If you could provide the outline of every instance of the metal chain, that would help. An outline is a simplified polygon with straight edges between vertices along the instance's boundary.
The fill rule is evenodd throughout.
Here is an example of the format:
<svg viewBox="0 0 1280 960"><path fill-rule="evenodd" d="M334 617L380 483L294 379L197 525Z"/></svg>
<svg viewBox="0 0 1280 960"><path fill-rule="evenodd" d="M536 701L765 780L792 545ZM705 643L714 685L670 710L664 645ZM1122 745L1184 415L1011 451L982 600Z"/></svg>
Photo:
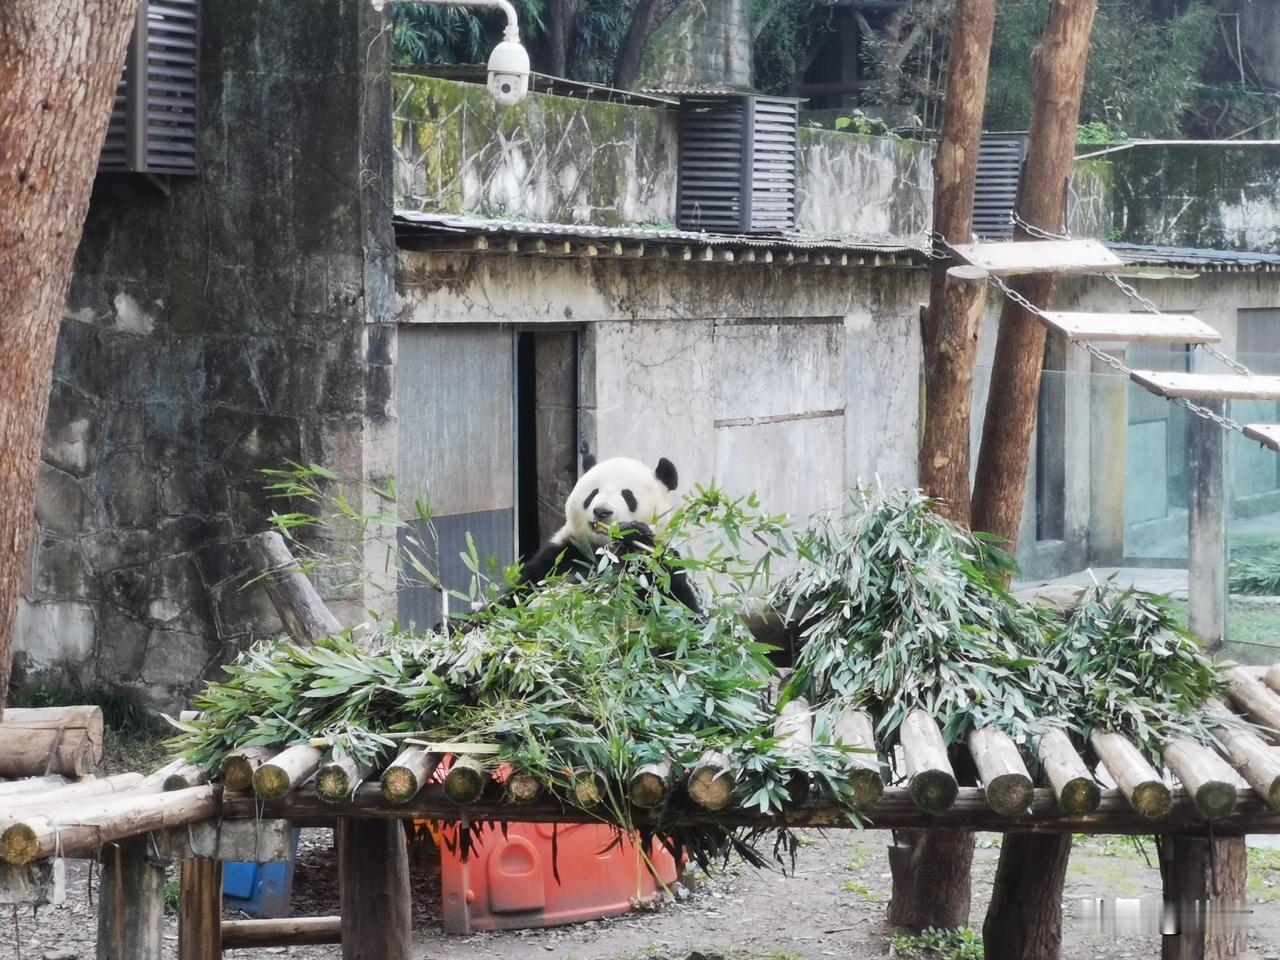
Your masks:
<svg viewBox="0 0 1280 960"><path fill-rule="evenodd" d="M1020 227L1027 233L1040 239L1065 241L1073 239L1066 231L1056 233L1047 229L1031 224L1014 211L1010 211L1011 222L1016 226Z"/></svg>
<svg viewBox="0 0 1280 960"><path fill-rule="evenodd" d="M1213 422L1225 429L1243 433L1243 427L1237 422L1210 409L1183 397L1170 397L1169 401L1182 407L1197 417ZM1042 320L1048 322L1049 318L1046 312L1035 305L1001 278L994 275L988 275L989 282L1000 290L1008 298L1030 313ZM1071 341L1074 345L1084 350L1097 360L1127 377L1131 377L1133 370L1125 365L1120 359L1107 353L1089 341Z"/></svg>

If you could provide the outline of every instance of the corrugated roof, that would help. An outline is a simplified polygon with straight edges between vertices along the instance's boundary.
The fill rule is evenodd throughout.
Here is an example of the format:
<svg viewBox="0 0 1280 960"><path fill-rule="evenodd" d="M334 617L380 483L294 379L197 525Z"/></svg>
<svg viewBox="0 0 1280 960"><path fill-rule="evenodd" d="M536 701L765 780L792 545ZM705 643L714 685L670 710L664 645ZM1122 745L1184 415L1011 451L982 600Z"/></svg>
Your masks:
<svg viewBox="0 0 1280 960"><path fill-rule="evenodd" d="M1280 272L1280 254L1249 251L1233 251L1174 246L1119 243L1112 243L1107 245L1129 264L1147 266L1171 266L1191 268L1203 272Z"/></svg>
<svg viewBox="0 0 1280 960"><path fill-rule="evenodd" d="M399 240L430 239L447 241L448 237L485 237L559 241L643 243L727 250L742 249L868 254L901 256L911 261L926 262L927 254L924 237L913 240L890 238L825 237L793 232L771 235L749 235L717 234L658 226L646 227L606 226L518 221L400 210L394 214L393 221Z"/></svg>

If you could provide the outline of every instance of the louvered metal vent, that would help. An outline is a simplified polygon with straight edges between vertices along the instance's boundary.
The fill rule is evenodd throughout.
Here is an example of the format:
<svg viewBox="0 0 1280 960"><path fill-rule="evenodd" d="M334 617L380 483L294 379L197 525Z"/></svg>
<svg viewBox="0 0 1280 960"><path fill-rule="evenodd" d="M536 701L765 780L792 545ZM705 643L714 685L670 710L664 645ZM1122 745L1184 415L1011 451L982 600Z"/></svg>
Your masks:
<svg viewBox="0 0 1280 960"><path fill-rule="evenodd" d="M196 173L197 91L199 40L199 0L144 0L140 7L99 162L98 170L187 175Z"/></svg>
<svg viewBox="0 0 1280 960"><path fill-rule="evenodd" d="M1025 154L1027 138L1025 134L985 134L981 139L975 183L973 229L981 239L1008 239L1012 237L1013 229L1011 214L1015 207Z"/></svg>
<svg viewBox="0 0 1280 960"><path fill-rule="evenodd" d="M732 233L778 233L795 227L795 183L798 100L739 94L690 94L681 97L679 116L679 142L678 227L685 229Z"/></svg>

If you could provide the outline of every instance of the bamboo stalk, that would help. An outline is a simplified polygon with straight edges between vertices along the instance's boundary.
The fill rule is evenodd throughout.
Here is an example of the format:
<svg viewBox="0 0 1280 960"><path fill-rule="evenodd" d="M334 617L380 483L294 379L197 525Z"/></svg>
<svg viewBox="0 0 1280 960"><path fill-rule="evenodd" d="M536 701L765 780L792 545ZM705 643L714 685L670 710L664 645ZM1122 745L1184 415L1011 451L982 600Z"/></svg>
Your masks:
<svg viewBox="0 0 1280 960"><path fill-rule="evenodd" d="M254 774L272 755L271 751L264 747L253 747L240 750L226 756L222 763L222 778L225 789L229 791L246 792L252 788Z"/></svg>
<svg viewBox="0 0 1280 960"><path fill-rule="evenodd" d="M428 752L420 747L407 747L384 771L381 778L383 792L392 802L405 803L411 800L431 778L442 759L441 755Z"/></svg>
<svg viewBox="0 0 1280 960"><path fill-rule="evenodd" d="M1226 671L1229 687L1228 692L1230 699L1260 725L1269 729L1273 740L1280 739L1280 696L1246 670L1238 666Z"/></svg>
<svg viewBox="0 0 1280 960"><path fill-rule="evenodd" d="M717 811L725 809L731 803L734 786L734 777L731 770L731 760L727 754L718 751L708 750L701 755L690 773L687 790L690 798L706 810Z"/></svg>
<svg viewBox="0 0 1280 960"><path fill-rule="evenodd" d="M1048 731L1041 739L1039 746L1039 758L1059 806L1069 815L1088 813L1096 809L1101 801L1101 789L1064 731L1055 728Z"/></svg>
<svg viewBox="0 0 1280 960"><path fill-rule="evenodd" d="M299 786L319 769L323 756L323 752L306 744L297 744L286 749L259 767L253 776L254 793L260 797L278 798Z"/></svg>
<svg viewBox="0 0 1280 960"><path fill-rule="evenodd" d="M522 805L534 803L541 797L543 790L543 784L535 777L529 774L517 771L513 771L507 778L505 784L505 795L508 801L512 803Z"/></svg>
<svg viewBox="0 0 1280 960"><path fill-rule="evenodd" d="M936 721L924 710L918 708L909 712L902 722L899 735L905 762L905 771L911 796L921 810L931 813L938 813L950 807L957 797L958 785L947 756L945 743Z"/></svg>
<svg viewBox="0 0 1280 960"><path fill-rule="evenodd" d="M95 804L76 804L70 809L60 808L41 815L31 815L9 825L0 836L0 858L18 865L51 856L58 852L68 854L99 847L112 841L156 830L173 828L215 816L219 811L218 788L206 785L184 790L140 796L128 794Z"/></svg>
<svg viewBox="0 0 1280 960"><path fill-rule="evenodd" d="M1273 809L1280 810L1280 755L1251 730L1243 729L1225 720L1215 727L1213 732L1222 745L1233 767ZM1223 704L1216 700L1209 703L1211 711L1224 717L1231 716Z"/></svg>
<svg viewBox="0 0 1280 960"><path fill-rule="evenodd" d="M185 789L206 782L207 778L202 768L195 763L183 763L182 765L168 773L163 782L162 787L164 791L171 791Z"/></svg>
<svg viewBox="0 0 1280 960"><path fill-rule="evenodd" d="M460 805L472 802L481 796L489 776L481 762L470 756L454 756L452 764L443 781L444 794L454 803Z"/></svg>
<svg viewBox="0 0 1280 960"><path fill-rule="evenodd" d="M1218 819L1231 814L1236 807L1237 795L1233 771L1225 762L1205 746L1187 738L1174 738L1165 744L1163 751L1164 760L1192 797L1197 807L1209 819Z"/></svg>
<svg viewBox="0 0 1280 960"><path fill-rule="evenodd" d="M865 711L849 708L842 712L833 727L833 739L837 742L861 751L848 755L853 768L847 772L852 804L857 810L867 810L875 806L883 794L884 782L876 749L873 724L870 715Z"/></svg>
<svg viewBox="0 0 1280 960"><path fill-rule="evenodd" d="M805 754L812 749L812 715L808 701L801 697L796 697L783 706L774 722L773 733L778 742L779 749L785 754ZM788 778L786 792L792 805L798 805L804 802L810 792L810 778L807 772L800 770L793 770Z"/></svg>
<svg viewBox="0 0 1280 960"><path fill-rule="evenodd" d="M973 729L968 739L968 744L984 788L984 794L990 807L997 812L1007 816L1016 816L1028 810L1033 794L1033 783L1014 741L1002 731L994 727Z"/></svg>
<svg viewBox="0 0 1280 960"><path fill-rule="evenodd" d="M1131 742L1118 733L1105 733L1094 729L1089 736L1091 745L1125 797L1139 814L1148 817L1160 817L1170 809L1172 802L1171 792L1154 769Z"/></svg>
<svg viewBox="0 0 1280 960"><path fill-rule="evenodd" d="M628 784L628 795L631 802L637 806L644 808L652 808L661 805L666 796L671 776L671 764L667 761L644 765L635 771Z"/></svg>
<svg viewBox="0 0 1280 960"><path fill-rule="evenodd" d="M318 797L328 803L340 803L353 793L355 789L369 777L373 769L371 765L359 762L355 757L349 756L323 765L318 769L315 779L315 790Z"/></svg>

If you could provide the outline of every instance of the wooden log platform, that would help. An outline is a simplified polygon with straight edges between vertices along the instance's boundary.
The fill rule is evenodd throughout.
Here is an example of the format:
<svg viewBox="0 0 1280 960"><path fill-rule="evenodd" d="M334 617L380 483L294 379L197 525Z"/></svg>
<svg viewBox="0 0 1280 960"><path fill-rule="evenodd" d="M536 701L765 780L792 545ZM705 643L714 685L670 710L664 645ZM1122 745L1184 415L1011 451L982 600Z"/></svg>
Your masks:
<svg viewBox="0 0 1280 960"><path fill-rule="evenodd" d="M1099 241L1086 239L1073 240L1033 240L1014 242L993 242L953 245L952 249L955 255L966 263L983 269L994 276L1008 276L1033 274L1095 273L1120 271L1125 267L1124 261Z"/></svg>
<svg viewBox="0 0 1280 960"><path fill-rule="evenodd" d="M1194 316L1181 314L1123 313L1087 313L1047 311L1039 319L1071 341L1095 341L1158 342L1196 344L1215 343L1222 339L1219 332Z"/></svg>
<svg viewBox="0 0 1280 960"><path fill-rule="evenodd" d="M1203 401L1214 400L1280 400L1280 376L1248 376L1233 374L1216 374L1133 370L1130 375L1133 381L1156 395L1167 398L1184 398Z"/></svg>

